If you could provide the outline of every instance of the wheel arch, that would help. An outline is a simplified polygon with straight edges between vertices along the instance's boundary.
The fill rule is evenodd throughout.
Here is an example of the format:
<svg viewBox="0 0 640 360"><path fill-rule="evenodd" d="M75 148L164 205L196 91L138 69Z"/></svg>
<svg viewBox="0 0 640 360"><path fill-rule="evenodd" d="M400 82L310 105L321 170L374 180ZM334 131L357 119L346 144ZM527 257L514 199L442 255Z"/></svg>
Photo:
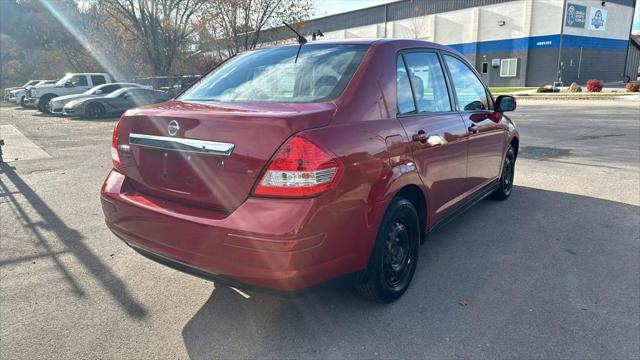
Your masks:
<svg viewBox="0 0 640 360"><path fill-rule="evenodd" d="M516 136L515 136L511 139L510 144L514 149L515 155L517 159L519 147L519 138Z"/></svg>
<svg viewBox="0 0 640 360"><path fill-rule="evenodd" d="M430 223L429 218L430 210L428 190L420 178L418 173L407 164L393 168L389 168L389 171L379 177L378 184L372 187L372 193L369 198L370 203L369 214L369 222L374 225L376 234L379 230L383 217L392 201L396 197L401 196L412 202L418 212L423 241L426 230Z"/></svg>
<svg viewBox="0 0 640 360"><path fill-rule="evenodd" d="M423 190L418 186L414 184L408 184L403 187L398 191L394 197L401 197L406 199L411 202L414 206L417 212L420 223L421 238L421 242L424 242L426 233L427 223L427 206L426 197Z"/></svg>

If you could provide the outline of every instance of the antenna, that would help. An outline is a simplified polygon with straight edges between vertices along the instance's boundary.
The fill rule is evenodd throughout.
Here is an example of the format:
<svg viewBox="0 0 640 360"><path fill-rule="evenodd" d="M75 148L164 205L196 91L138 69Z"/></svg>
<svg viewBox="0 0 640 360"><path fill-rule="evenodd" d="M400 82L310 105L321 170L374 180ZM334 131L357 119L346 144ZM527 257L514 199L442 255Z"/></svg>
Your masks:
<svg viewBox="0 0 640 360"><path fill-rule="evenodd" d="M297 35L297 40L299 44L299 47L297 51L296 57L294 63L297 63L297 58L298 60L299 55L302 45L306 44L307 43L307 39L303 36L299 34L296 30L284 21L283 20L283 24Z"/></svg>
<svg viewBox="0 0 640 360"><path fill-rule="evenodd" d="M297 35L297 42L301 45L303 45L307 43L307 39L303 36L298 33L294 28L285 22L283 20L283 24Z"/></svg>

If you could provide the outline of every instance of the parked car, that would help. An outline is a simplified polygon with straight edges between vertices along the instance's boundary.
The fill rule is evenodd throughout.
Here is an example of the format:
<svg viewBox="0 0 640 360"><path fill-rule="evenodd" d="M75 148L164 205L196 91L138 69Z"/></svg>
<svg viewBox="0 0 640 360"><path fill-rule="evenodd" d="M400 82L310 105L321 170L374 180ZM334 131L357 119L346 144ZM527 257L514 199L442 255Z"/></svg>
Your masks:
<svg viewBox="0 0 640 360"><path fill-rule="evenodd" d="M34 106L40 111L44 113L49 113L49 102L54 98L61 96L82 93L96 86L112 82L111 77L105 73L71 73L66 75L55 84L41 85L35 86L28 91L24 102L27 106Z"/></svg>
<svg viewBox="0 0 640 360"><path fill-rule="evenodd" d="M6 101L8 101L9 95L11 91L19 89L25 88L28 86L34 85L43 80L30 80L22 86L5 88L4 93L3 99Z"/></svg>
<svg viewBox="0 0 640 360"><path fill-rule="evenodd" d="M72 101L93 98L105 96L113 92L123 88L139 88L137 87L151 88L149 87L134 83L111 83L107 84L102 84L88 90L80 94L67 95L54 98L49 102L49 112L56 114L63 114L63 109L66 104Z"/></svg>
<svg viewBox="0 0 640 360"><path fill-rule="evenodd" d="M14 89L9 92L8 100L9 102L18 104L25 107L24 102L26 95L27 90L35 86L48 84L52 84L56 82L56 80L38 80L35 84L26 86L23 88Z"/></svg>
<svg viewBox="0 0 640 360"><path fill-rule="evenodd" d="M124 88L115 91L103 97L81 99L71 101L64 106L63 111L64 115L71 116L78 116L96 118L112 115L120 115L127 110L135 107L163 102L169 99L168 95L163 92L146 88Z"/></svg>
<svg viewBox="0 0 640 360"><path fill-rule="evenodd" d="M382 39L334 41L254 50L234 58L197 82L173 101L125 112L112 134L112 168L101 189L101 199L106 222L111 231L141 254L169 266L232 286L267 288L293 292L351 272L357 274L356 287L361 294L387 303L396 300L407 290L419 260L419 247L426 235L487 195L503 201L511 195L519 140L515 125L504 113L517 107L513 96L500 96L495 100L465 57L448 47L415 40Z"/></svg>

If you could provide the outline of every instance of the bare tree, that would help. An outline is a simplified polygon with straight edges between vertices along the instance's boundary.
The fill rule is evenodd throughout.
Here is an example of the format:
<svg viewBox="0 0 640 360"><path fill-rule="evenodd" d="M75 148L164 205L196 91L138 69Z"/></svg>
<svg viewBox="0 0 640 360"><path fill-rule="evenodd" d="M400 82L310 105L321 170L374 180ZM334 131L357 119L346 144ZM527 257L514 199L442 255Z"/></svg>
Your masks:
<svg viewBox="0 0 640 360"><path fill-rule="evenodd" d="M411 37L414 39L422 39L426 37L428 30L428 22L425 13L420 16L416 16L409 19L408 27L407 27ZM419 14L421 13L419 5L415 5L413 12L415 14Z"/></svg>
<svg viewBox="0 0 640 360"><path fill-rule="evenodd" d="M197 29L196 26L198 18L203 7L209 0L95 0L102 5L106 13L137 37L141 44L156 75L166 75L170 74L175 61L187 50Z"/></svg>
<svg viewBox="0 0 640 360"><path fill-rule="evenodd" d="M283 21L298 23L308 18L312 9L312 2L308 0L218 0L208 4L207 15L203 19L211 38L214 39L214 46L219 52L222 58L232 56L241 51L255 48L262 40L263 30L281 25Z"/></svg>

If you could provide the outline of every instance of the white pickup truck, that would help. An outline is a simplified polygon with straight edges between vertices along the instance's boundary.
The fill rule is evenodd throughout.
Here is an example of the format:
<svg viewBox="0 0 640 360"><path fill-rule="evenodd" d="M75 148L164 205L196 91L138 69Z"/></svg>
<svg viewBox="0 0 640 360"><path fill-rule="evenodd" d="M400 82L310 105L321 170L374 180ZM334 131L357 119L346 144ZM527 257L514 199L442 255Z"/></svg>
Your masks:
<svg viewBox="0 0 640 360"><path fill-rule="evenodd" d="M27 92L24 102L26 106L34 106L40 111L44 113L49 113L49 102L56 97L82 93L98 85L113 82L109 74L103 73L71 73L66 75L54 84L40 85L30 88Z"/></svg>
<svg viewBox="0 0 640 360"><path fill-rule="evenodd" d="M25 97L26 99L26 92L32 87L39 86L37 85L53 84L57 82L57 80L40 80L35 84L26 86L22 88L18 88L10 91L8 97L9 102L18 104L25 107L24 102Z"/></svg>

